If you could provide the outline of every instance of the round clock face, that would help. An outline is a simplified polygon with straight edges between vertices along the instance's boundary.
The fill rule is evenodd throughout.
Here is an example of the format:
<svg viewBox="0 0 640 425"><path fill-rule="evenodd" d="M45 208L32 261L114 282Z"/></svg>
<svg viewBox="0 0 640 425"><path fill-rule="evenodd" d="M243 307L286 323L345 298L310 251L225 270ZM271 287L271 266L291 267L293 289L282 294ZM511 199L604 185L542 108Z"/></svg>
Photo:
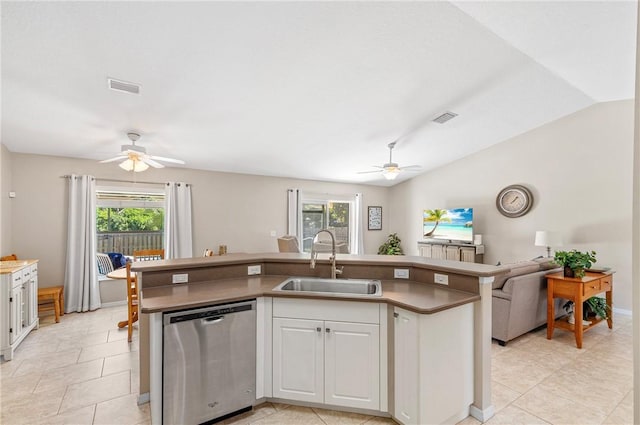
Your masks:
<svg viewBox="0 0 640 425"><path fill-rule="evenodd" d="M496 205L499 212L508 217L518 217L527 213L530 209L533 203L533 198L531 192L526 187L519 185L512 185L503 189L498 195L496 201Z"/></svg>

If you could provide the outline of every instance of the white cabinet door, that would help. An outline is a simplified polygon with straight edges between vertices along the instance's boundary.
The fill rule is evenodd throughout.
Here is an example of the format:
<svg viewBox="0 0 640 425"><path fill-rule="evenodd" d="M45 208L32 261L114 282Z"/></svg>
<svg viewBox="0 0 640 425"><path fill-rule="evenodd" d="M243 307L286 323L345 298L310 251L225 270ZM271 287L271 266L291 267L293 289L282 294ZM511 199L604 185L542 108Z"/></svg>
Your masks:
<svg viewBox="0 0 640 425"><path fill-rule="evenodd" d="M379 410L380 402L380 394L379 325L369 324L325 321L325 392L324 403L334 405Z"/></svg>
<svg viewBox="0 0 640 425"><path fill-rule="evenodd" d="M28 287L27 310L29 312L27 316L27 325L30 325L38 319L38 264L31 266L31 279L28 283Z"/></svg>
<svg viewBox="0 0 640 425"><path fill-rule="evenodd" d="M324 369L323 365L324 337L323 321L313 320L273 318L273 397L310 402L323 402L323 393Z"/></svg>
<svg viewBox="0 0 640 425"><path fill-rule="evenodd" d="M10 318L10 343L14 342L21 336L23 329L23 291L22 284L13 287L10 294L10 311L11 309Z"/></svg>
<svg viewBox="0 0 640 425"><path fill-rule="evenodd" d="M418 359L419 355L418 314L398 308L394 308L394 339L395 397L394 417L403 424L418 424L419 402L418 398L419 392L419 368Z"/></svg>

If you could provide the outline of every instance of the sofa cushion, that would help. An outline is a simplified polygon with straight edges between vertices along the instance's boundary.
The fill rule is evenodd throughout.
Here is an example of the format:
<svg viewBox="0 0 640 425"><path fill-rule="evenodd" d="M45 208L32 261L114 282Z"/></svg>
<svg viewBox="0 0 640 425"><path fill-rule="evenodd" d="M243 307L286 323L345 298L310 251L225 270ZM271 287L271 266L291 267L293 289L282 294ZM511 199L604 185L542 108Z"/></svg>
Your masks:
<svg viewBox="0 0 640 425"><path fill-rule="evenodd" d="M515 263L509 264L504 264L503 267L507 267L511 269L510 272L496 277L492 285L492 289L498 289L502 288L504 284L508 279L512 277L526 274L536 272L540 270L540 264L535 261L523 261Z"/></svg>

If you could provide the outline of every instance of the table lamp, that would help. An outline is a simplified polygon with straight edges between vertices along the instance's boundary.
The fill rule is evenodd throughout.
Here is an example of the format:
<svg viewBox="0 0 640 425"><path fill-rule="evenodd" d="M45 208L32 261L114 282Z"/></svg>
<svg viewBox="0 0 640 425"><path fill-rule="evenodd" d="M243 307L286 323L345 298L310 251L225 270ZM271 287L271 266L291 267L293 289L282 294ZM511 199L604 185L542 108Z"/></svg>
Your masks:
<svg viewBox="0 0 640 425"><path fill-rule="evenodd" d="M560 237L556 232L546 231L536 231L535 238L535 243L534 241L535 246L545 246L547 250L547 257L550 257L551 246L560 246L562 245Z"/></svg>

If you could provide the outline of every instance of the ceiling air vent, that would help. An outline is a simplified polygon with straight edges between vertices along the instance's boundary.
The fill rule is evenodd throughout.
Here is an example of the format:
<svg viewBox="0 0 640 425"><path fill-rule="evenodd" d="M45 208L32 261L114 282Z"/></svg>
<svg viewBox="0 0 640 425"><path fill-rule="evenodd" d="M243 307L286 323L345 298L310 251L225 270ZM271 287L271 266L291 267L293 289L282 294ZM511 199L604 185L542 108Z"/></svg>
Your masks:
<svg viewBox="0 0 640 425"><path fill-rule="evenodd" d="M452 119L458 115L458 114L448 111L433 119L432 121L435 122L442 124Z"/></svg>
<svg viewBox="0 0 640 425"><path fill-rule="evenodd" d="M108 77L108 87L113 90L118 91L125 92L133 94L140 94L140 90L141 86L137 84L114 79Z"/></svg>

